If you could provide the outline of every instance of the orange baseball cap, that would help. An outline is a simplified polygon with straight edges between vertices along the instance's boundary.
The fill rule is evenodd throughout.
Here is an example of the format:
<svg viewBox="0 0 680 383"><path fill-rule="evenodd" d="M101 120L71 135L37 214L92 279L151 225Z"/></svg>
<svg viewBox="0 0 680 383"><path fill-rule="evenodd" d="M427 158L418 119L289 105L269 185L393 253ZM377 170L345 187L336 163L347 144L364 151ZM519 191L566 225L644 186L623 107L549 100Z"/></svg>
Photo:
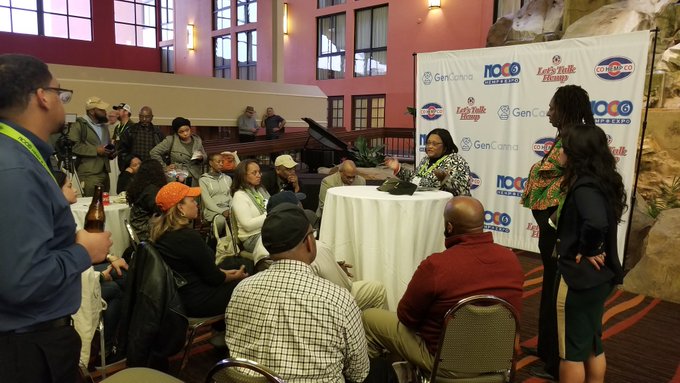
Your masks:
<svg viewBox="0 0 680 383"><path fill-rule="evenodd" d="M179 182L170 182L161 188L157 194L155 200L158 207L164 212L168 211L173 206L174 206L180 202L186 197L196 197L200 196L200 187L191 187Z"/></svg>

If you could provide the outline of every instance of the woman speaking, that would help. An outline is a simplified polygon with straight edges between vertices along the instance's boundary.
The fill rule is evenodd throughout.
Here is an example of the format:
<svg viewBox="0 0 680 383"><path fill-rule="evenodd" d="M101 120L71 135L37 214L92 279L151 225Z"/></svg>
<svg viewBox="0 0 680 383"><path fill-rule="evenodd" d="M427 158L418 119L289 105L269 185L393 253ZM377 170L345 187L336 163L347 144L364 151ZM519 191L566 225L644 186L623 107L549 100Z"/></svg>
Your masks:
<svg viewBox="0 0 680 383"><path fill-rule="evenodd" d="M465 159L457 153L458 149L448 131L444 129L434 129L426 136L426 155L414 171L402 168L397 159L390 158L385 161L385 165L392 169L397 177L402 180L411 182L419 186L439 189L450 192L453 196L470 195L469 172L469 167Z"/></svg>

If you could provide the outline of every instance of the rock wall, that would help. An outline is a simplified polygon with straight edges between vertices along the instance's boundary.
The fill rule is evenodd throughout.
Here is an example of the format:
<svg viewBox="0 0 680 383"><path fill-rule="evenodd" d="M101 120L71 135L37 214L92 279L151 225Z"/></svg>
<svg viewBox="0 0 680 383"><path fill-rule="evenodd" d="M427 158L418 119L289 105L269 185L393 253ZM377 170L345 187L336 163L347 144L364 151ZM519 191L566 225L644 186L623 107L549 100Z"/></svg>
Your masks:
<svg viewBox="0 0 680 383"><path fill-rule="evenodd" d="M645 254L636 266L625 276L623 287L627 291L660 298L669 301L680 303L680 258L676 252L680 245L680 238L677 229L680 225L680 209L664 210L660 215L649 233Z"/></svg>

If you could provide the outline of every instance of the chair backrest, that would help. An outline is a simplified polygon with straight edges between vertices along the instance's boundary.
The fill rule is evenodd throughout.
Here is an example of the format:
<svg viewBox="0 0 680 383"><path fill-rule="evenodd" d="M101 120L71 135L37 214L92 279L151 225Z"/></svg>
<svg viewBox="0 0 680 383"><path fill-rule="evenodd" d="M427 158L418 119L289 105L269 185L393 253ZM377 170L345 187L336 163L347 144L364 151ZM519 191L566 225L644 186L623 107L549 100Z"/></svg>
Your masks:
<svg viewBox="0 0 680 383"><path fill-rule="evenodd" d="M246 359L238 358L228 358L220 361L211 369L206 378L205 383L286 383L283 379L267 368L255 362ZM246 375L237 369L242 368L254 371L259 374L256 376Z"/></svg>
<svg viewBox="0 0 680 383"><path fill-rule="evenodd" d="M140 241L138 236L127 219L125 219L124 222L126 228L129 236L130 242L133 247L134 250L137 251Z"/></svg>
<svg viewBox="0 0 680 383"><path fill-rule="evenodd" d="M516 338L519 333L519 325L515 308L506 301L497 297L489 295L476 295L464 299L446 313L444 320L444 325L430 380L435 383L437 376L447 376L452 373L453 377L466 378L474 378L474 382L505 382L510 381L514 373L515 345Z"/></svg>

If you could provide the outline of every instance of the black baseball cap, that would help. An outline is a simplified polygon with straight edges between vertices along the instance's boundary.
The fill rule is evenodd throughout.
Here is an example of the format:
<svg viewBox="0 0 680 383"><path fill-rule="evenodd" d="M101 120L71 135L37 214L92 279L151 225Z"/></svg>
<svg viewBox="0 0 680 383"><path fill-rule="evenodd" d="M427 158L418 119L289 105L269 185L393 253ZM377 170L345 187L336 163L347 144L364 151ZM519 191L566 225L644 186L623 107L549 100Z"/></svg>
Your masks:
<svg viewBox="0 0 680 383"><path fill-rule="evenodd" d="M316 219L314 212L304 210L295 204L288 202L283 202L273 208L269 211L262 227L261 234L262 243L267 251L271 254L278 254L293 249L304 240L309 231L310 225L313 225Z"/></svg>

